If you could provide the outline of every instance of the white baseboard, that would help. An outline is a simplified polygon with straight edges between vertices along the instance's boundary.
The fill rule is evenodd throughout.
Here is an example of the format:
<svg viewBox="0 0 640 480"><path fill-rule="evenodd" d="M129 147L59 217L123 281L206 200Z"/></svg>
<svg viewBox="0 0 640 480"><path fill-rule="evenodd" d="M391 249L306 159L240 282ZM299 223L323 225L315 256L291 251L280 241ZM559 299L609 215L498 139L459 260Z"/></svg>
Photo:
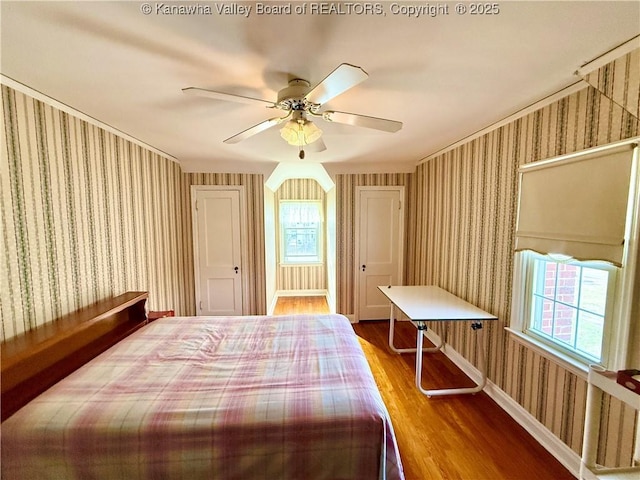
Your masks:
<svg viewBox="0 0 640 480"><path fill-rule="evenodd" d="M484 390L491 398L520 425L524 428L552 455L577 478L579 478L581 460L580 456L564 443L532 415L488 378ZM478 369L448 344L444 345L442 352L468 376L476 382L480 381L482 375ZM427 330L425 334L428 339L436 345L440 338L431 330Z"/></svg>
<svg viewBox="0 0 640 480"><path fill-rule="evenodd" d="M306 296L323 296L328 297L328 291L323 289L310 289L308 290L280 290L276 291L275 296L276 300L280 297L288 297L293 296L297 297Z"/></svg>

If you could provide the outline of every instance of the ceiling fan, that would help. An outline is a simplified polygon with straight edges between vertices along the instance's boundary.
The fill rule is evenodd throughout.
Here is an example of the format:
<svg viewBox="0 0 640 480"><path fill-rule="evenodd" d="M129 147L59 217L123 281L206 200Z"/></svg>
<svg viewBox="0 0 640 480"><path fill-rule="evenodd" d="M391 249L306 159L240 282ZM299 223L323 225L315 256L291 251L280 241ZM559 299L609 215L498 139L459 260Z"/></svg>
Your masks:
<svg viewBox="0 0 640 480"><path fill-rule="evenodd" d="M342 63L312 89L308 81L301 79L294 79L289 82L288 86L279 91L276 102L195 87L187 87L182 90L185 94L229 101L260 105L264 107L283 110L287 114L268 119L224 140L224 143L232 144L237 143L272 127L286 122L280 134L288 143L300 147L300 159L304 158L304 146L317 142L317 152L327 148L321 138L322 132L308 117L318 117L326 121L364 127L394 133L402 128L402 122L357 114L328 110L322 111L322 105L368 78L368 74L360 67Z"/></svg>

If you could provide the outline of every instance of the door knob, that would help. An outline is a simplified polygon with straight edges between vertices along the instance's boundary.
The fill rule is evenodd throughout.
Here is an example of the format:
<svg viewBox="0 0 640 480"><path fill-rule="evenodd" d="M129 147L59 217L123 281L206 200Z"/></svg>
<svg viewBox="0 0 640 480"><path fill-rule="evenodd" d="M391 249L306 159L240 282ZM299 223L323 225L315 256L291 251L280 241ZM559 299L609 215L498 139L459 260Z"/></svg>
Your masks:
<svg viewBox="0 0 640 480"><path fill-rule="evenodd" d="M366 269L366 265L362 265L362 271L364 272Z"/></svg>
<svg viewBox="0 0 640 480"><path fill-rule="evenodd" d="M237 274L239 270L239 267L237 266L235 267L234 268L236 274Z"/></svg>

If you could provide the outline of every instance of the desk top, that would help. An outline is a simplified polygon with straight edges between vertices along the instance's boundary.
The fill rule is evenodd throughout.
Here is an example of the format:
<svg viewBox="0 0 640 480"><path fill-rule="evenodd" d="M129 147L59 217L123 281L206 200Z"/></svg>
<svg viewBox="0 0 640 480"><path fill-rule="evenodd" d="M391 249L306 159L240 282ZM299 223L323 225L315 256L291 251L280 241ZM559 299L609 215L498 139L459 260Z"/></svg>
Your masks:
<svg viewBox="0 0 640 480"><path fill-rule="evenodd" d="M497 320L495 316L436 286L378 286L379 290L394 304L413 321L444 321Z"/></svg>

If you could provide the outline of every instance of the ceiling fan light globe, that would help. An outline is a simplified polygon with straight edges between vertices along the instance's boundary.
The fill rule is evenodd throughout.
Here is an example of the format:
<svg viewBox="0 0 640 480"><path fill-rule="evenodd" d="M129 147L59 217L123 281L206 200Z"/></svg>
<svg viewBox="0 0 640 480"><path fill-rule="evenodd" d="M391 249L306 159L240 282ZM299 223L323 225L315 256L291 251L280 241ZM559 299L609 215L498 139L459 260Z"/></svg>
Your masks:
<svg viewBox="0 0 640 480"><path fill-rule="evenodd" d="M322 134L322 130L316 126L313 122L309 121L302 122L295 120L289 120L280 131L281 137L289 144L295 146L303 146L314 142L320 138Z"/></svg>
<svg viewBox="0 0 640 480"><path fill-rule="evenodd" d="M299 133L299 126L296 121L290 120L283 126L280 130L281 137L291 145L297 145Z"/></svg>
<svg viewBox="0 0 640 480"><path fill-rule="evenodd" d="M314 142L320 138L322 134L322 130L318 127L312 122L308 121L303 125L304 139L306 144L310 144Z"/></svg>

